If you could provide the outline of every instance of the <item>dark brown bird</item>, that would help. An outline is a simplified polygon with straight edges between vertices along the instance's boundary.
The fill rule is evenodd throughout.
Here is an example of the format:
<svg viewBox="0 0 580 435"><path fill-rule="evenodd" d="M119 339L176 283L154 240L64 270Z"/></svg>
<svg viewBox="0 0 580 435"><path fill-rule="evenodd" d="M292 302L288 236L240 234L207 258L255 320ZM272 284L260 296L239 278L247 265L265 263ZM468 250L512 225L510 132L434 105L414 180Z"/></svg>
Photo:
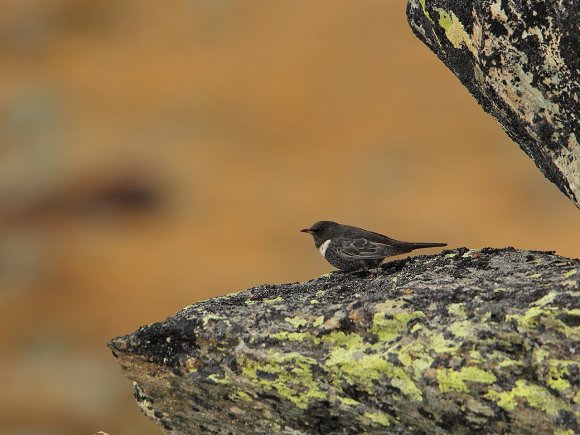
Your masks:
<svg viewBox="0 0 580 435"><path fill-rule="evenodd" d="M447 246L447 243L415 243L399 241L380 234L352 226L339 224L331 221L318 221L309 228L302 229L301 232L310 233L313 237L315 245L326 260L333 266L342 271L353 272L368 270L376 267L387 257L408 253L416 249Z"/></svg>

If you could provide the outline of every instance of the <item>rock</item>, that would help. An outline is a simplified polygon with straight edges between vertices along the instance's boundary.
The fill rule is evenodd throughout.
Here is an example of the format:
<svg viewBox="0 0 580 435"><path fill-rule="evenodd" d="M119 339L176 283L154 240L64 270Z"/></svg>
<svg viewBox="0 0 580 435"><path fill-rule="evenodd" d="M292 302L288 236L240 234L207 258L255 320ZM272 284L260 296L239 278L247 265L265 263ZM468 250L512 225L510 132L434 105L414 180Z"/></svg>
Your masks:
<svg viewBox="0 0 580 435"><path fill-rule="evenodd" d="M580 208L580 147L578 143L580 109L578 84L580 79L580 33L577 28L580 17L580 3L574 0L515 1L511 0L409 0L407 7L408 20L414 32L456 75L485 110L499 121L507 133L535 163L549 179Z"/></svg>
<svg viewBox="0 0 580 435"><path fill-rule="evenodd" d="M386 263L374 274L349 275L337 272L303 283L259 286L242 292L193 304L161 323L144 326L132 334L112 340L109 345L134 386L135 398L143 411L169 434L248 434L261 433L314 434L357 433L579 433L580 404L578 344L580 339L579 262L549 252L487 249L476 251L461 248L436 255L413 257Z"/></svg>

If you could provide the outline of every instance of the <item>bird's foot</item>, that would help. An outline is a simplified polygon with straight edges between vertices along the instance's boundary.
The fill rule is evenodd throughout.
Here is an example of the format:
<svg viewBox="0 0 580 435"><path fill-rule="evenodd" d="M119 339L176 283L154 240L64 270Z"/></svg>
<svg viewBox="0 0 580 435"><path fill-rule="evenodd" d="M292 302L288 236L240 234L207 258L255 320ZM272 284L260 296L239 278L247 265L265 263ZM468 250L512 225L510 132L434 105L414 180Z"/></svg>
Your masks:
<svg viewBox="0 0 580 435"><path fill-rule="evenodd" d="M364 278L370 275L371 275L372 277L373 273L372 271L367 269L362 269L364 270L346 271L339 271L346 276L351 276L355 277Z"/></svg>

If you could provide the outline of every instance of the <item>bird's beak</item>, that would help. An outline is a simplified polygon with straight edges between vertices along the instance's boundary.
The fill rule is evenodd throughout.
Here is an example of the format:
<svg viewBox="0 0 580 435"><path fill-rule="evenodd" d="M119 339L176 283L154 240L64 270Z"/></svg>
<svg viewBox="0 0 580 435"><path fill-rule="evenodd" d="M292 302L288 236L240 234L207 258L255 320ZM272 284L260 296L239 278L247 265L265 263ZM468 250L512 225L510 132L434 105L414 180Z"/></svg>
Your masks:
<svg viewBox="0 0 580 435"><path fill-rule="evenodd" d="M314 232L309 228L305 228L307 229L301 229L300 232L303 232L312 234Z"/></svg>

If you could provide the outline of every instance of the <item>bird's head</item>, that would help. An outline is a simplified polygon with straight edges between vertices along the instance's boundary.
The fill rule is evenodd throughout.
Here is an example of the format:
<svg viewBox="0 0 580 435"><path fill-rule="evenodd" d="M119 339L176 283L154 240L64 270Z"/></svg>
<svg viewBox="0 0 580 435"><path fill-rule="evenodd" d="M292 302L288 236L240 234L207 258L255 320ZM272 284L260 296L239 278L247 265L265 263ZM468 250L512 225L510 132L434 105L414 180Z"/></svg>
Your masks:
<svg viewBox="0 0 580 435"><path fill-rule="evenodd" d="M334 235L335 229L340 225L336 223L331 221L319 221L314 224L309 228L302 229L301 232L310 233L313 237L316 246L318 247L331 238Z"/></svg>

